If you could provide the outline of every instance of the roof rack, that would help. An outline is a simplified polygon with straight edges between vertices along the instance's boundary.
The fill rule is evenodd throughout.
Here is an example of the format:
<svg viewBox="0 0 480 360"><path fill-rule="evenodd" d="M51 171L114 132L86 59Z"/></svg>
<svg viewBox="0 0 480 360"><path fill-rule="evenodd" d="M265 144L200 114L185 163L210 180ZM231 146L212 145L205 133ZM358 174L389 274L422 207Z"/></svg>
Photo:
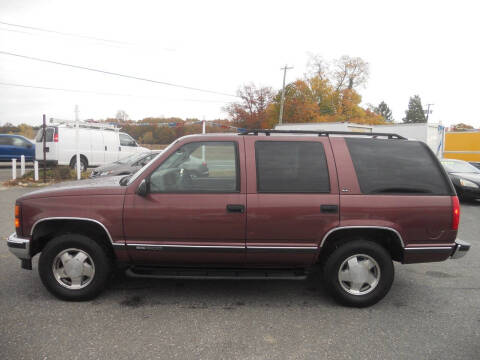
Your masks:
<svg viewBox="0 0 480 360"><path fill-rule="evenodd" d="M84 121L78 121L80 129L81 128L86 128L99 129L106 130L119 131L120 129L121 128L113 124L100 123L96 123ZM50 124L55 125L64 125L68 127L75 127L76 123L76 121L72 120L64 120L60 119L50 118Z"/></svg>
<svg viewBox="0 0 480 360"><path fill-rule="evenodd" d="M265 134L266 136L270 136L270 134L308 134L321 136L338 135L369 136L374 137L386 137L389 139L401 139L406 140L408 139L398 134L388 133L381 133L377 132L365 133L360 132L338 131L323 131L301 130L285 130L263 129L253 129L244 131L237 133L240 135L257 135L261 133Z"/></svg>

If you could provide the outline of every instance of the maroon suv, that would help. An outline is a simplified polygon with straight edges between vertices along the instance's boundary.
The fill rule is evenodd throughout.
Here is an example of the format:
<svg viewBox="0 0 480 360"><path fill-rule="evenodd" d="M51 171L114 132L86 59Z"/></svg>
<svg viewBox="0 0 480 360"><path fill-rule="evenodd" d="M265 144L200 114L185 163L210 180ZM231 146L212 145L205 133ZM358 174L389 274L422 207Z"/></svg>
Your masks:
<svg viewBox="0 0 480 360"><path fill-rule="evenodd" d="M61 299L84 300L93 298L105 287L115 266L125 268L130 275L152 277L272 278L277 279L306 277L309 271L319 266L322 270L325 285L340 303L352 306L368 306L382 299L390 289L394 276L393 260L403 263L429 262L461 257L469 250L470 245L456 239L459 220L459 203L449 178L431 150L422 142L407 140L397 135L320 132L288 133L272 130L233 134L188 135L175 142L134 175L94 180L88 180L48 187L19 197L15 206L15 233L8 238L9 249L21 259L23 268L32 269L32 256L41 253L38 266L41 279L48 290ZM198 176L185 166L192 158L201 159L208 168L208 176Z"/></svg>

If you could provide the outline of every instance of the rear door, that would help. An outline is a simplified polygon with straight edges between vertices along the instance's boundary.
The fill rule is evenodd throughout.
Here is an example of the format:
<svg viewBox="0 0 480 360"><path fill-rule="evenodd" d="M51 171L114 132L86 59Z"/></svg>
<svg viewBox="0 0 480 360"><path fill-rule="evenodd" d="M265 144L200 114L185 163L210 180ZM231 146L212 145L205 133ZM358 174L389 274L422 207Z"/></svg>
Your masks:
<svg viewBox="0 0 480 360"><path fill-rule="evenodd" d="M267 266L277 265L282 266L302 266L310 264L315 260L322 239L326 232L339 224L339 200L338 185L335 166L329 141L327 137L318 137L313 139L309 137L251 136L245 138L248 177L247 190L247 261L250 265Z"/></svg>
<svg viewBox="0 0 480 360"><path fill-rule="evenodd" d="M144 178L148 180L150 190L147 195L141 196L135 193L137 183L127 190L124 208L124 230L130 256L135 263L156 265L161 264L186 265L190 264L230 266L244 263L245 255L246 203L244 162L243 137L237 137L224 141L211 137L206 141L196 141L189 139L178 148L170 150L159 166ZM204 156L205 164L201 162L194 166L208 166L210 162L214 165L208 172L200 173L192 164L191 157L201 158ZM215 166L220 161L231 165L221 167Z"/></svg>
<svg viewBox="0 0 480 360"><path fill-rule="evenodd" d="M13 147L13 152L16 158L20 159L22 155L25 157L25 161L32 161L34 156L31 155L35 152L34 151L32 144L22 137L18 136L14 136L12 137Z"/></svg>
<svg viewBox="0 0 480 360"><path fill-rule="evenodd" d="M45 135L46 143L46 160L58 160L57 150L59 138L59 128L52 126L47 126L45 130L46 136ZM41 127L37 134L35 141L35 156L36 160L43 160L43 130Z"/></svg>

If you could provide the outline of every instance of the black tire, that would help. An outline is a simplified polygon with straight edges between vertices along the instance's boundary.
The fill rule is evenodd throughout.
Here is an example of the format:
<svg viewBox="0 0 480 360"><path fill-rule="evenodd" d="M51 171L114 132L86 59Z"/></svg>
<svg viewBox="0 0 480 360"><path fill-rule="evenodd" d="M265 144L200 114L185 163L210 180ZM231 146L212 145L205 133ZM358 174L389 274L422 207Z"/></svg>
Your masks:
<svg viewBox="0 0 480 360"><path fill-rule="evenodd" d="M393 282L394 276L394 268L390 254L381 246L374 242L359 238L340 243L337 248L332 251L324 263L323 274L324 283L327 289L336 301L345 306L358 307L365 307L373 305L382 299L389 291ZM362 275L372 273L373 278L377 279L376 285L370 286L367 281L358 291L359 294L351 294L356 290L351 287L352 283L345 281L340 281L340 271L349 271L349 264L346 260L355 256L355 260L366 261L376 266ZM363 271L367 271L362 267ZM379 272L377 269L378 264Z"/></svg>
<svg viewBox="0 0 480 360"><path fill-rule="evenodd" d="M40 277L45 287L55 296L63 300L72 301L83 301L95 298L104 288L110 277L112 266L111 260L108 256L106 250L95 241L83 235L75 234L63 234L49 241L41 252L38 269ZM79 250L88 255L87 265L93 266L94 273L91 277L85 276L83 282L82 288L76 289L70 289L67 280L62 281L63 285L55 278L54 271L54 265L59 261L56 256L69 249ZM67 255L75 254L75 250Z"/></svg>
<svg viewBox="0 0 480 360"><path fill-rule="evenodd" d="M80 156L80 166L81 172L85 172L87 170L88 166L87 160L86 160L84 156ZM71 160L70 165L71 169L76 170L76 156L74 156Z"/></svg>

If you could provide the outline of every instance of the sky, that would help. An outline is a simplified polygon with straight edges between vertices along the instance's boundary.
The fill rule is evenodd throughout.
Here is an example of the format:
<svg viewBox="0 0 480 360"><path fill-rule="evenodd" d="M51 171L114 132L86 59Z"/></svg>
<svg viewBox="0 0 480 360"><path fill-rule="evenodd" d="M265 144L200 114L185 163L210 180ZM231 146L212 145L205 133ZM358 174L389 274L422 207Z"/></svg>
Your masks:
<svg viewBox="0 0 480 360"><path fill-rule="evenodd" d="M142 1L0 0L0 123L40 124L42 114L59 119L74 119L74 107L78 104L81 119L114 117L118 110L124 110L133 120L158 116L207 119L226 118L223 107L234 100L237 89L247 83L281 89L283 72L279 69L286 64L294 68L287 73L287 82L302 78L306 72L309 54L319 54L329 61L344 55L362 58L370 64L370 76L366 87L360 90L363 105L385 102L389 105L397 122L401 121L411 96L419 94L424 104L433 104L429 121L449 125L462 122L480 128L480 115L475 110L480 73L478 37L480 33L479 6L475 1L348 1L248 1ZM203 92L114 76L6 55L1 51L87 67L216 92ZM15 84L77 90L72 92L19 87L4 84ZM7 25L3 23L40 28L78 36L70 36Z"/></svg>

